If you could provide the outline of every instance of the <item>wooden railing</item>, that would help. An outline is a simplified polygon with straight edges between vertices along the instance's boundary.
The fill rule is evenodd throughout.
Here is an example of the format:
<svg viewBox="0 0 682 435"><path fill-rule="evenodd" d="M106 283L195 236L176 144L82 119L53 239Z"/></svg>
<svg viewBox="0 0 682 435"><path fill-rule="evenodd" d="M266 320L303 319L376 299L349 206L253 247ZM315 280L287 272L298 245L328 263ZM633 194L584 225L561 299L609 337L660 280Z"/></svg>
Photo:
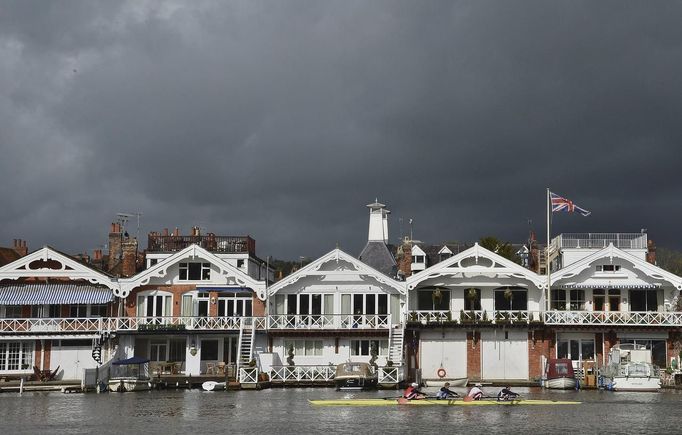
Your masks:
<svg viewBox="0 0 682 435"><path fill-rule="evenodd" d="M271 366L270 381L274 383L301 382L329 382L334 379L336 367L329 365L297 365L293 366L277 365Z"/></svg>
<svg viewBox="0 0 682 435"><path fill-rule="evenodd" d="M390 315L386 314L355 314L357 315L345 314L315 315L272 315L268 316L268 328L271 329L386 329L390 328Z"/></svg>

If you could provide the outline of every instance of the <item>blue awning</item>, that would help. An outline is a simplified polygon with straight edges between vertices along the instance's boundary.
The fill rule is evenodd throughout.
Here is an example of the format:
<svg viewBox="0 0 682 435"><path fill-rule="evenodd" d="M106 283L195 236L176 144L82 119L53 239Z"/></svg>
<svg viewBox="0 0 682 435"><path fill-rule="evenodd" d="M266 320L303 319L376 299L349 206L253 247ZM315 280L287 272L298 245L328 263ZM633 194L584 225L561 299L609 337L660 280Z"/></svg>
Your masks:
<svg viewBox="0 0 682 435"><path fill-rule="evenodd" d="M207 292L230 293L253 293L253 290L251 288L243 287L197 287L196 291Z"/></svg>
<svg viewBox="0 0 682 435"><path fill-rule="evenodd" d="M105 287L92 285L64 284L65 283L35 284L17 284L2 286L0 288L0 305L32 305L55 304L104 304L113 301L113 294L112 290Z"/></svg>

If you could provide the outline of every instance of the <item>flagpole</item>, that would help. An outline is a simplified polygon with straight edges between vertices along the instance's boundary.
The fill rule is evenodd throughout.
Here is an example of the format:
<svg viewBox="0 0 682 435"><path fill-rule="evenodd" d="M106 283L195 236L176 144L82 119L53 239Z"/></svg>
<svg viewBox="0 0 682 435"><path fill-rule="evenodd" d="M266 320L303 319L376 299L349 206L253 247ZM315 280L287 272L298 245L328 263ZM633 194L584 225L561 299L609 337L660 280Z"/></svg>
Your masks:
<svg viewBox="0 0 682 435"><path fill-rule="evenodd" d="M547 287L546 300L546 311L549 311L550 307L551 283L551 273L550 246L550 242L551 232L550 228L551 222L551 208L550 191L548 187L546 191L547 201L547 235L546 258Z"/></svg>

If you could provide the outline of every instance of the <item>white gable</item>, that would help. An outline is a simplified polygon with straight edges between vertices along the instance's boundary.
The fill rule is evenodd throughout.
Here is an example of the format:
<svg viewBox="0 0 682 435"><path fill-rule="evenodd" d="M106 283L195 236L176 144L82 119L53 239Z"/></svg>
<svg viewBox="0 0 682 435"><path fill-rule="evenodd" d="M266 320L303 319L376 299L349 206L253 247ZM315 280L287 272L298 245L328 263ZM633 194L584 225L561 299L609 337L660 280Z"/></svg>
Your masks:
<svg viewBox="0 0 682 435"><path fill-rule="evenodd" d="M120 279L123 297L125 297L136 287L149 284L175 284L179 263L189 261L201 261L211 264L211 281L201 281L201 284L216 285L241 286L253 289L261 300L265 300L265 282L256 280L229 263L203 248L194 244L164 259L155 265L130 278Z"/></svg>
<svg viewBox="0 0 682 435"><path fill-rule="evenodd" d="M74 280L85 280L91 283L104 285L112 290L116 296L120 296L120 288L115 279L47 246L18 259L0 268L0 280L6 279L15 280L23 278L56 278Z"/></svg>
<svg viewBox="0 0 682 435"><path fill-rule="evenodd" d="M526 287L529 283L541 289L546 287L544 277L482 247L476 243L474 246L462 252L416 274L407 279L407 289L414 289L425 281L429 280L431 284L445 286L454 279L469 283L474 283L478 280L484 280L492 283L498 280L504 285L516 284Z"/></svg>
<svg viewBox="0 0 682 435"><path fill-rule="evenodd" d="M438 252L439 255L444 254L452 254L452 252L448 247L447 245L444 245Z"/></svg>
<svg viewBox="0 0 682 435"><path fill-rule="evenodd" d="M292 291L315 285L330 287L347 286L353 286L359 289L370 289L392 293L405 294L404 284L392 279L339 249L335 249L301 269L271 286L268 290L268 295L272 296L280 291Z"/></svg>
<svg viewBox="0 0 682 435"><path fill-rule="evenodd" d="M412 246L412 251L411 249L412 256L419 255L426 255L424 251L417 245L416 244Z"/></svg>

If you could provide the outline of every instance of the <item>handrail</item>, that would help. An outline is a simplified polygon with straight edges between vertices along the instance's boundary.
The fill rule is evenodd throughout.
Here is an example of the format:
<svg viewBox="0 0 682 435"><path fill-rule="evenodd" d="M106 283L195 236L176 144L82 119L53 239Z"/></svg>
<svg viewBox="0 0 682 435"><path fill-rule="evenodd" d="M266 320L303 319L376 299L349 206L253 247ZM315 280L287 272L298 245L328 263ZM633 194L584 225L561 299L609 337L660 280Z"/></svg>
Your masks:
<svg viewBox="0 0 682 435"><path fill-rule="evenodd" d="M390 314L312 314L308 315L294 314L272 314L268 316L268 328L271 329L387 329L391 327L390 318Z"/></svg>

